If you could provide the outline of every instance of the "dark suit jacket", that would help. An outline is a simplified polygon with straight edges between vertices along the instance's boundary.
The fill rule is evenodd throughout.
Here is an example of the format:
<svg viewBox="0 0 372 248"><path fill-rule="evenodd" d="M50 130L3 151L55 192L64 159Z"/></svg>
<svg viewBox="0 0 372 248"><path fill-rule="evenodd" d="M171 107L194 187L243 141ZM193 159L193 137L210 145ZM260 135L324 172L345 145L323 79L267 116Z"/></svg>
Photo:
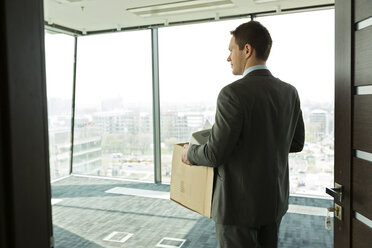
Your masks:
<svg viewBox="0 0 372 248"><path fill-rule="evenodd" d="M188 152L188 159L193 164L215 167L215 175L212 208L212 217L216 223L228 225L257 226L273 223L283 216L288 209L289 187L288 156L289 152L298 152L302 150L304 143L304 126L298 93L294 87L272 76L269 70L256 70L223 88L218 96L215 120L208 142L203 145L191 145Z"/></svg>

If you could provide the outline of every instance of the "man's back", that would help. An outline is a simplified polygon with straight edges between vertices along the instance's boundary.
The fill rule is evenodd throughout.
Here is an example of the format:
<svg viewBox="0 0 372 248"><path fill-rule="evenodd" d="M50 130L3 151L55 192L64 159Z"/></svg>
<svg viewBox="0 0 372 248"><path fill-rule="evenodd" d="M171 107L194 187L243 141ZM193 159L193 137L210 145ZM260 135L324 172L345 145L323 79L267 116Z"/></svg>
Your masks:
<svg viewBox="0 0 372 248"><path fill-rule="evenodd" d="M288 206L288 152L302 149L303 125L296 138L300 141L296 148L296 141L291 148L298 120L302 123L302 118L299 99L295 88L273 77L268 70L257 70L250 73L243 78L225 87L218 96L216 118L209 141L206 145L199 147L191 147L189 160L198 164L206 163L216 168L216 175L213 198L212 215L217 224L253 226L265 224L271 222L284 214ZM200 161L200 157L205 157L207 161Z"/></svg>

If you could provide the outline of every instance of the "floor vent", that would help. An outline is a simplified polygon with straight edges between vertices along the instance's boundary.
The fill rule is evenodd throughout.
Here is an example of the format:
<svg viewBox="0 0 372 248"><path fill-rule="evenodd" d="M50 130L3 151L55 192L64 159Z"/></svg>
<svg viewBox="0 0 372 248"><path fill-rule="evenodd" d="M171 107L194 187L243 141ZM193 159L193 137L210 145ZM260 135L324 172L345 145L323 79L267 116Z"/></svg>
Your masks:
<svg viewBox="0 0 372 248"><path fill-rule="evenodd" d="M124 232L118 232L114 231L103 239L105 241L115 242L122 243L126 242L127 240L133 236L133 234Z"/></svg>
<svg viewBox="0 0 372 248"><path fill-rule="evenodd" d="M175 238L164 237L156 246L156 247L173 248L180 248L184 244L186 240L185 239L181 239Z"/></svg>

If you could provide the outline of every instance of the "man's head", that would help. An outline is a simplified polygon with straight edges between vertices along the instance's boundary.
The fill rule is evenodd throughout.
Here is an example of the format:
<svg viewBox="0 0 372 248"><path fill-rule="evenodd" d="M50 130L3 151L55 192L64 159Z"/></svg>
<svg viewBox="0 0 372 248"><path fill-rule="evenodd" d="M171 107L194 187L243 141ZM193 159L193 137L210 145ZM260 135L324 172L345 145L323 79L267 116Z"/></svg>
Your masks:
<svg viewBox="0 0 372 248"><path fill-rule="evenodd" d="M231 63L234 75L239 75L243 74L244 70L249 67L255 65L260 64L264 64L268 58L271 49L272 43L271 37L267 29L257 21L249 21L251 22L244 23L239 26L233 31L231 31L232 36L229 47L230 54L227 60Z"/></svg>

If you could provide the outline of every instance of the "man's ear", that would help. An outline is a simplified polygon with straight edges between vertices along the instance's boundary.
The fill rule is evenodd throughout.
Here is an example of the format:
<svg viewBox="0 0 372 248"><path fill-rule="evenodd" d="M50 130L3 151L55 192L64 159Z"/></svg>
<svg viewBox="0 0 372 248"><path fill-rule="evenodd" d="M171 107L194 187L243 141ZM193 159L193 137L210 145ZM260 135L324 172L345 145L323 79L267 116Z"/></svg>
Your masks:
<svg viewBox="0 0 372 248"><path fill-rule="evenodd" d="M253 53L253 47L249 44L247 43L244 48L245 54L245 56L247 59L251 57Z"/></svg>

